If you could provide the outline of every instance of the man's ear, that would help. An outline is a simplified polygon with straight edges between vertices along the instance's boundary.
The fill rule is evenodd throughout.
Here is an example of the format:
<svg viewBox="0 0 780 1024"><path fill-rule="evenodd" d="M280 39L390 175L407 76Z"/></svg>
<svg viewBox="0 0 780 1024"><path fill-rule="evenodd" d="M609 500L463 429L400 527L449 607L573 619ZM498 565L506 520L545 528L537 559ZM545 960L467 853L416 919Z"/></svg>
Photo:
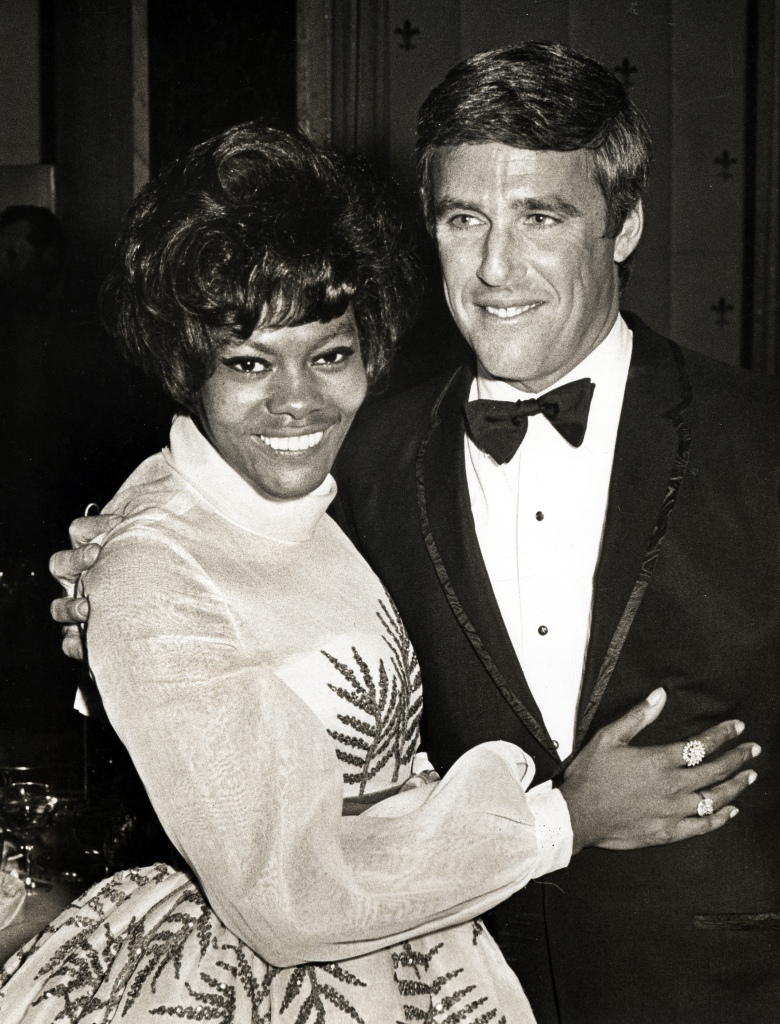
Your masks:
<svg viewBox="0 0 780 1024"><path fill-rule="evenodd" d="M615 263L621 263L631 255L637 246L642 234L644 218L641 199L634 208L627 216L621 229L615 239L614 258Z"/></svg>

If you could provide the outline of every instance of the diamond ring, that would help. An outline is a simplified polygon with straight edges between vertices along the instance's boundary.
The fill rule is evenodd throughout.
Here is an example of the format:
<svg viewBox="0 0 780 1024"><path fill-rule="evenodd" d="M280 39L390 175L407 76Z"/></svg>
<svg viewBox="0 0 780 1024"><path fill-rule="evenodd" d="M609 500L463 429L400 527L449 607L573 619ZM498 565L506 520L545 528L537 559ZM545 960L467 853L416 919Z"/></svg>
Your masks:
<svg viewBox="0 0 780 1024"><path fill-rule="evenodd" d="M685 765L689 767L694 767L701 763L706 755L706 750L703 744L700 740L690 740L683 746L682 757Z"/></svg>
<svg viewBox="0 0 780 1024"><path fill-rule="evenodd" d="M714 812L714 804L712 799L703 795L701 792L696 792L700 799L697 806L697 815L701 817L712 815Z"/></svg>

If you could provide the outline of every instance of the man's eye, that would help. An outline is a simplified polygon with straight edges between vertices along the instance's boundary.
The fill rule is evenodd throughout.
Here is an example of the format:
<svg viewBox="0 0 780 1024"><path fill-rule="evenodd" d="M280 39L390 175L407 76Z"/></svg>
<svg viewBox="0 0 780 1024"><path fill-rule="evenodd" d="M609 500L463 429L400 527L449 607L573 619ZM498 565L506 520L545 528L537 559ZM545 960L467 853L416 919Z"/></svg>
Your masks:
<svg viewBox="0 0 780 1024"><path fill-rule="evenodd" d="M456 228L469 228L477 225L481 222L476 216L466 213L459 213L450 218L449 223L452 226Z"/></svg>
<svg viewBox="0 0 780 1024"><path fill-rule="evenodd" d="M355 349L350 346L339 346L322 353L315 357L313 361L315 365L337 365L346 361L350 356L354 355Z"/></svg>
<svg viewBox="0 0 780 1024"><path fill-rule="evenodd" d="M248 357L233 357L228 359L224 359L223 364L241 374L257 374L265 372L268 368L268 364L264 360Z"/></svg>
<svg viewBox="0 0 780 1024"><path fill-rule="evenodd" d="M544 228L548 227L552 227L560 223L558 219L550 215L539 213L533 213L535 214L530 214L528 219L530 224L535 227L540 227Z"/></svg>

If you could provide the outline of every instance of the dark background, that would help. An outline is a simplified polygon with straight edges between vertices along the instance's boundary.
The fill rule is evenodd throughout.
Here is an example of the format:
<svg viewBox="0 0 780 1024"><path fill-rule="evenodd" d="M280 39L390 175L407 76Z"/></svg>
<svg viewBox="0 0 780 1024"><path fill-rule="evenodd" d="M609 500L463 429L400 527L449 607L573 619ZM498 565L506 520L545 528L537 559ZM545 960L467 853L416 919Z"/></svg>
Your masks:
<svg viewBox="0 0 780 1024"><path fill-rule="evenodd" d="M80 749L82 721L71 708L81 668L61 656L59 630L49 619L48 604L60 592L46 570L50 553L68 544L67 525L91 500L103 505L138 462L165 444L172 409L153 386L123 362L100 327L95 310L107 254L90 258L90 239L75 237L65 214L60 273L55 283L32 282L33 301L15 285L0 289L0 336L5 368L0 389L0 426L3 442L0 458L0 637L0 760L73 758ZM260 116L287 128L295 125L295 4L232 0L150 0L148 13L150 170L152 174L196 142L237 122ZM41 155L46 162L67 161L67 107L69 40L83 32L77 4L64 5L45 0L40 5L41 65Z"/></svg>

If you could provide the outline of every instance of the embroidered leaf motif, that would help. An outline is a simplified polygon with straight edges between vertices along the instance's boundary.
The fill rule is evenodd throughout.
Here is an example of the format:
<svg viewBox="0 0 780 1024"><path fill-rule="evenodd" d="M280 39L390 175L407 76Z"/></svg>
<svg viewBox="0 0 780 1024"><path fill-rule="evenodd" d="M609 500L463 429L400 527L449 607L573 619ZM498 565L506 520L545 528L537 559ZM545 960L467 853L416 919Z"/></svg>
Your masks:
<svg viewBox="0 0 780 1024"><path fill-rule="evenodd" d="M42 981L40 993L31 1004L36 1007L45 1001L52 1019L65 1024L77 1024L85 1019L108 1021L144 1015L234 1024L239 992L241 996L241 1019L250 1024L270 1024L270 985L279 970L252 956L240 941L219 946L220 950L233 951L234 963L213 959L217 949L213 933L215 920L201 893L189 884L173 895L171 908L153 924L146 916L124 922L119 934L114 934L109 922L113 909L128 900L127 888L164 883L176 874L165 865L123 872L98 885L76 901L66 921L45 931L50 937L56 934L55 950L37 971L35 980ZM191 959L193 943L201 958L211 953L212 972L200 971L200 984L182 980L180 991L183 1001L173 1006L155 1001L156 986L167 970L176 982L180 980L184 961ZM43 933L9 960L1 976L3 985L43 946ZM0 991L0 1018L3 997Z"/></svg>
<svg viewBox="0 0 780 1024"><path fill-rule="evenodd" d="M472 996L478 986L471 984L455 989L450 985L463 971L463 967L443 974L426 977L436 956L442 948L442 942L424 952L414 947L407 940L398 951L392 951L392 958L395 982L403 999L414 1001L404 1002L404 1022L420 1021L424 1024L507 1024L505 1015L498 1019L498 1009L485 1006L488 996ZM474 943L479 934L475 928Z"/></svg>
<svg viewBox="0 0 780 1024"><path fill-rule="evenodd" d="M365 983L337 963L324 963L299 966L294 969L288 982L280 1009L280 1016L284 1016L288 1009L297 1010L297 1014L290 1024L326 1024L326 1003L330 1003L358 1024L367 1024L344 993L338 990L326 980L319 977L317 972L323 972L342 983L354 987L366 987Z"/></svg>
<svg viewBox="0 0 780 1024"><path fill-rule="evenodd" d="M336 695L367 717L363 718L353 714L341 714L337 716L340 723L352 732L329 730L329 735L338 743L336 755L340 761L360 771L344 773L345 784L359 785L359 794L363 795L367 785L388 763L393 762L392 782L397 782L401 768L412 760L418 743L419 721L422 711L422 695L418 662L395 605L388 595L388 606L380 599L377 616L384 629L384 640L389 649L389 668L381 658L374 674L355 646L351 650L356 669L323 650L324 655L349 685L349 689L333 684L328 686Z"/></svg>

